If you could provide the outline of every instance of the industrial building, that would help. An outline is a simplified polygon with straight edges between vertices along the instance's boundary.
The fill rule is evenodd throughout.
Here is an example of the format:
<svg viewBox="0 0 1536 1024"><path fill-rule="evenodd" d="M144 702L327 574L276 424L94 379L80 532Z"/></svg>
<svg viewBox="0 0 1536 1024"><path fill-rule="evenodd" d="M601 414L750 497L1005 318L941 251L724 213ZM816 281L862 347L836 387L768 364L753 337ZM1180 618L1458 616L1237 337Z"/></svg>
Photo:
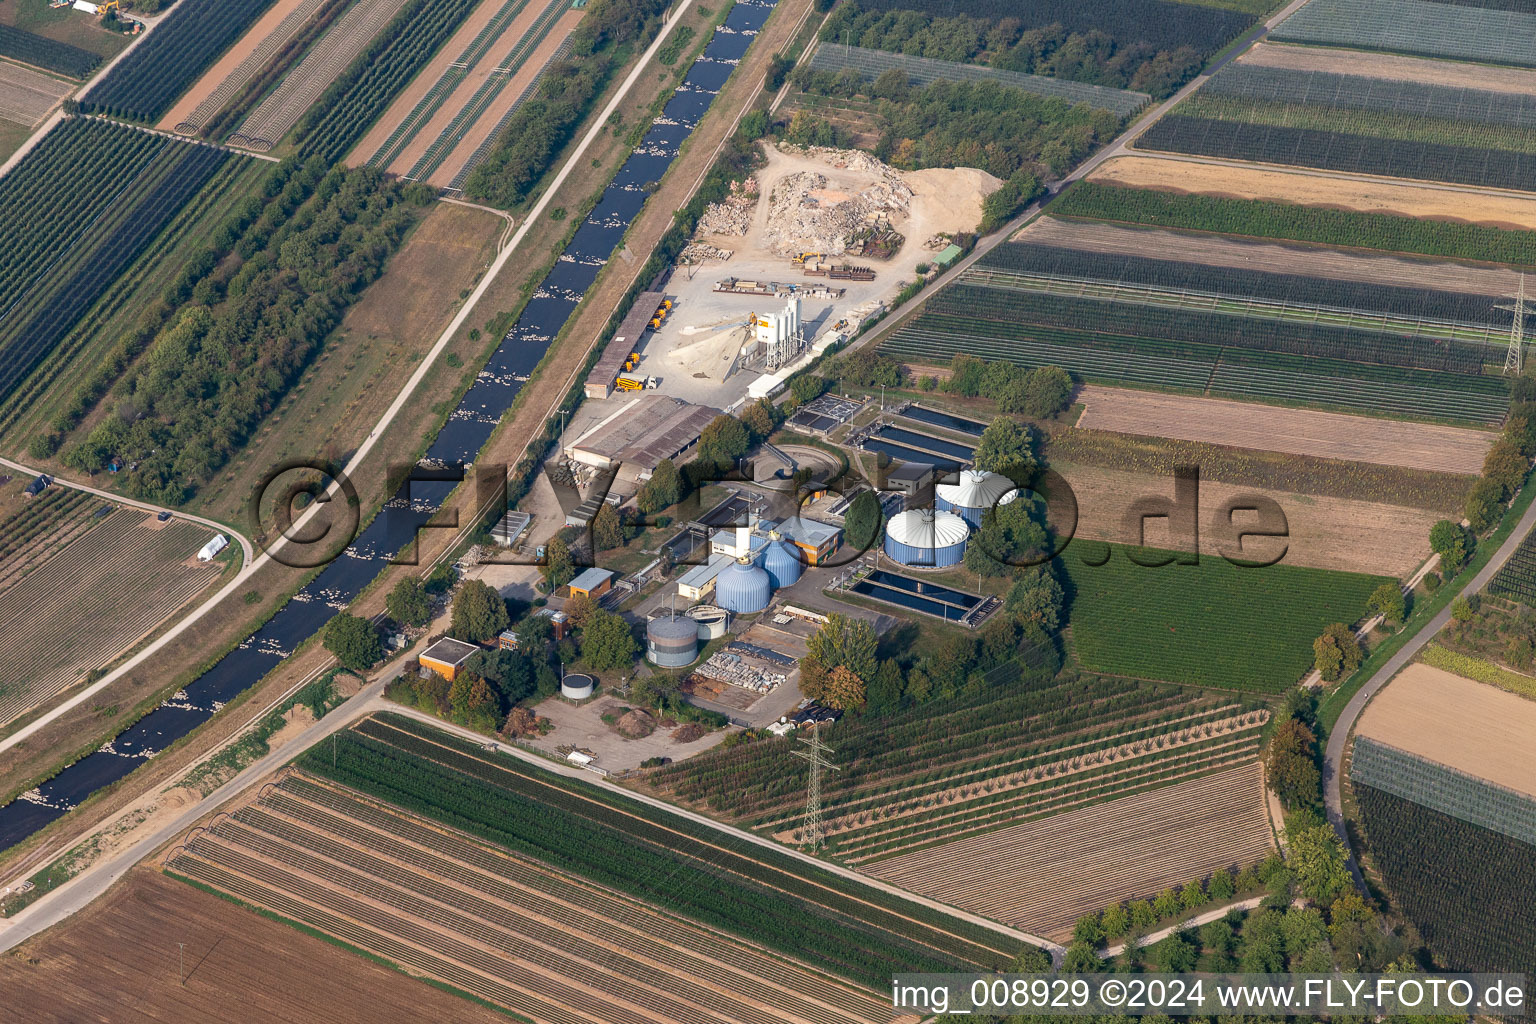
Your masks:
<svg viewBox="0 0 1536 1024"><path fill-rule="evenodd" d="M597 599L610 590L615 575L613 571L595 567L591 567L584 570L569 582L570 597L584 596Z"/></svg>
<svg viewBox="0 0 1536 1024"><path fill-rule="evenodd" d="M843 531L838 527L801 517L794 517L785 520L777 525L776 532L779 538L800 550L804 564L813 566L823 563L839 546Z"/></svg>
<svg viewBox="0 0 1536 1024"><path fill-rule="evenodd" d="M422 669L434 671L449 681L453 681L462 666L482 649L477 645L461 641L451 637L443 637L430 645L419 658Z"/></svg>
<svg viewBox="0 0 1536 1024"><path fill-rule="evenodd" d="M735 559L732 555L719 554L712 555L706 563L692 567L678 579L678 594L690 602L703 602L709 600L715 592L717 578L726 567L734 563Z"/></svg>
<svg viewBox="0 0 1536 1024"><path fill-rule="evenodd" d="M973 528L980 527L984 515L990 508L1015 501L1019 495L1017 485L1005 476L984 471L961 470L956 483L941 483L936 488L936 505L939 511L955 512Z"/></svg>
<svg viewBox="0 0 1536 1024"><path fill-rule="evenodd" d="M910 509L892 518L886 526L884 551L887 556L906 566L931 568L957 565L962 561L969 530L967 522L956 513L927 509Z"/></svg>
<svg viewBox="0 0 1536 1024"><path fill-rule="evenodd" d="M768 574L775 589L780 589L792 585L800 579L804 567L800 549L782 540L774 540L767 547L763 556L762 567Z"/></svg>
<svg viewBox="0 0 1536 1024"><path fill-rule="evenodd" d="M698 658L699 633L698 623L689 616L674 617L666 615L653 619L647 624L646 637L646 659L655 665L664 668L683 668Z"/></svg>
<svg viewBox="0 0 1536 1024"><path fill-rule="evenodd" d="M728 611L738 614L753 614L763 611L771 601L773 586L771 579L764 569L744 559L734 561L721 570L715 583L715 603Z"/></svg>
<svg viewBox="0 0 1536 1024"><path fill-rule="evenodd" d="M621 479L637 481L648 479L662 460L669 459L679 462L697 444L702 430L721 414L719 409L696 405L656 393L642 393L623 403L612 413L566 447L565 456L575 462L601 471L618 467Z"/></svg>
<svg viewBox="0 0 1536 1024"><path fill-rule="evenodd" d="M614 337L608 342L585 382L585 397L604 400L613 394L617 378L630 360L631 354L638 351L646 331L652 327L657 310L665 300L662 292L646 291L638 295Z"/></svg>

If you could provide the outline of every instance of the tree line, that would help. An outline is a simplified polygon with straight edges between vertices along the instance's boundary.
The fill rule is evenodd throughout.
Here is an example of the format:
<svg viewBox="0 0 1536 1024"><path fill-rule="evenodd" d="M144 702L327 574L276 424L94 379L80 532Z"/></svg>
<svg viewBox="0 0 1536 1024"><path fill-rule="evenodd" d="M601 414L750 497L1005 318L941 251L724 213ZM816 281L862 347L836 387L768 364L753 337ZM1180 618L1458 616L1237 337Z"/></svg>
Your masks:
<svg viewBox="0 0 1536 1024"><path fill-rule="evenodd" d="M170 505L183 503L241 448L313 361L353 300L380 275L431 194L382 180L381 172L368 168L323 170L314 160L284 188L312 192L287 218L272 207L245 229L233 254L194 287L190 300L114 388L115 402L106 417L62 455L66 466L86 473L100 471L113 456L138 464L123 486L129 496Z"/></svg>

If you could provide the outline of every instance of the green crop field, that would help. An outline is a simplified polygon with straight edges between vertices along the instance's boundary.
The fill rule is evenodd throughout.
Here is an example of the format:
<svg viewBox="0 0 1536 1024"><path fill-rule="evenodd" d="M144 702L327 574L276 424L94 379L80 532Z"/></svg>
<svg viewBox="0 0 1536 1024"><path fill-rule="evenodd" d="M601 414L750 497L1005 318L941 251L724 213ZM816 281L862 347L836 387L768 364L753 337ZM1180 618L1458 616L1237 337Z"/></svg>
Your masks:
<svg viewBox="0 0 1536 1024"><path fill-rule="evenodd" d="M1220 557L1202 556L1197 565L1171 564L1153 568L1132 563L1124 546L1075 541L1058 560L1068 582L1072 646L1082 666L1094 671L1228 689L1279 692L1297 683L1312 667L1312 642L1330 622L1352 623L1363 616L1368 594L1387 579L1368 575L1278 565L1262 568L1239 568ZM1172 552L1147 552L1143 560L1173 556ZM1108 561L1096 567L1085 563L1102 557L1108 549Z"/></svg>
<svg viewBox="0 0 1536 1024"><path fill-rule="evenodd" d="M335 750L316 748L299 758L301 768L408 810L696 921L814 962L851 980L883 988L892 970L949 971L993 967L1012 958L1017 947L996 933L794 860L784 853L744 843L716 830L597 787L561 777L402 716L384 714L341 734Z"/></svg>
<svg viewBox="0 0 1536 1024"><path fill-rule="evenodd" d="M1175 193L1083 180L1069 189L1051 207L1052 217L1072 217L1379 250L1502 263L1536 265L1536 232L1422 219L1394 214L1327 209L1276 201L1238 199L1221 196Z"/></svg>

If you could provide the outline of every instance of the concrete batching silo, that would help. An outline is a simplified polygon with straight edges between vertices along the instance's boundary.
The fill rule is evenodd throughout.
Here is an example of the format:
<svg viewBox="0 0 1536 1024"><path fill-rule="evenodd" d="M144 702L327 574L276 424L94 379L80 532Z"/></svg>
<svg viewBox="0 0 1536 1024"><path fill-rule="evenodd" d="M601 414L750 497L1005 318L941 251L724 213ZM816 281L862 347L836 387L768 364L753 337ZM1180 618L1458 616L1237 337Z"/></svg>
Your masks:
<svg viewBox="0 0 1536 1024"><path fill-rule="evenodd" d="M685 615L677 617L664 616L653 619L647 624L646 639L646 658L654 665L665 668L680 668L690 664L698 657L698 622Z"/></svg>
<svg viewBox="0 0 1536 1024"><path fill-rule="evenodd" d="M960 472L958 482L953 484L939 484L935 490L937 510L953 512L961 517L973 528L979 527L986 511L1000 504L1006 504L1018 498L1017 486L1006 477L985 471L965 470Z"/></svg>
<svg viewBox="0 0 1536 1024"><path fill-rule="evenodd" d="M768 545L762 560L762 566L769 576L774 588L779 589L789 586L798 581L804 569L798 549L781 540L776 539Z"/></svg>
<svg viewBox="0 0 1536 1024"><path fill-rule="evenodd" d="M913 509L901 513L891 519L886 527L884 550L887 556L904 565L915 567L944 567L959 564L962 560L969 531L966 521L952 512L923 509Z"/></svg>
<svg viewBox="0 0 1536 1024"><path fill-rule="evenodd" d="M773 587L768 573L762 568L745 561L738 560L725 568L718 576L715 591L715 601L722 608L738 614L751 614L759 612L766 608L770 602Z"/></svg>

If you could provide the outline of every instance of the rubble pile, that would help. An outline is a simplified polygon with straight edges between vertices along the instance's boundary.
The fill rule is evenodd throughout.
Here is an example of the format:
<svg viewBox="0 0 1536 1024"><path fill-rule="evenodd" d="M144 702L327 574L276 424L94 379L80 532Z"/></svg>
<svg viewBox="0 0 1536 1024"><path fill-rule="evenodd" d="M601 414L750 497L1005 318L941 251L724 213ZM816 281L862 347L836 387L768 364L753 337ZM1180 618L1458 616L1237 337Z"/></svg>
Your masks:
<svg viewBox="0 0 1536 1024"><path fill-rule="evenodd" d="M799 172L783 177L770 192L766 244L779 256L793 256L807 251L835 257L847 253L850 237L875 225L908 215L915 194L896 171L862 151L810 150L833 168L852 170L875 178L872 184L852 194L832 188L826 175L816 172Z"/></svg>
<svg viewBox="0 0 1536 1024"><path fill-rule="evenodd" d="M748 233L759 195L759 187L755 178L749 178L742 182L732 182L730 195L722 201L710 204L700 218L697 228L697 234L730 235L744 235Z"/></svg>

